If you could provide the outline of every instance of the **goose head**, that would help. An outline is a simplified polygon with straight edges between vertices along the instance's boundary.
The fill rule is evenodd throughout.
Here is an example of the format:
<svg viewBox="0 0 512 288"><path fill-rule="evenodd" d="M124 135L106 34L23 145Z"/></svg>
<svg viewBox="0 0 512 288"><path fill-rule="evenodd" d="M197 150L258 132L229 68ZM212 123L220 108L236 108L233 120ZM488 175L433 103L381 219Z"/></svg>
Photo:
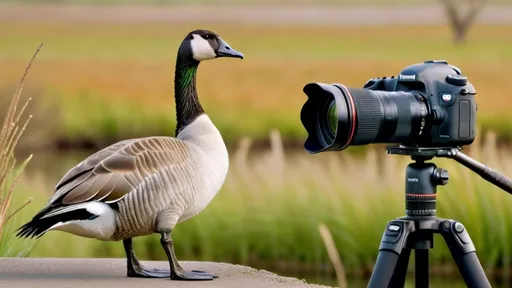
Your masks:
<svg viewBox="0 0 512 288"><path fill-rule="evenodd" d="M223 57L238 58L243 59L244 55L240 52L235 50L222 39L219 35L212 31L208 30L195 30L188 33L181 45L179 51L180 54L198 62Z"/></svg>

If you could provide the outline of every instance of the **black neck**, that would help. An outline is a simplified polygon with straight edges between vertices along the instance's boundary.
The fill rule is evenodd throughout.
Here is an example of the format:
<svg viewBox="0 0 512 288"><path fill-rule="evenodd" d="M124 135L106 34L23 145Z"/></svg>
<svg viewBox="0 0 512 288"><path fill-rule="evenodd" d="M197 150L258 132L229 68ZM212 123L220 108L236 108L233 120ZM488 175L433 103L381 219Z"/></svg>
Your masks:
<svg viewBox="0 0 512 288"><path fill-rule="evenodd" d="M176 64L175 75L175 92L176 114L177 119L176 136L182 129L193 121L199 116L204 113L204 111L199 101L196 88L196 73L199 64L200 63L185 56L178 55Z"/></svg>

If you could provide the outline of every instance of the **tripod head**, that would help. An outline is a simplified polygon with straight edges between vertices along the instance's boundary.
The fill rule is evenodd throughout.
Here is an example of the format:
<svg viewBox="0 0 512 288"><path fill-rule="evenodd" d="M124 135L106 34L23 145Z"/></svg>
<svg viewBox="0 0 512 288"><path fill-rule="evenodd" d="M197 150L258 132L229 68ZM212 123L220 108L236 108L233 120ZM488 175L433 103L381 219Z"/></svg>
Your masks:
<svg viewBox="0 0 512 288"><path fill-rule="evenodd" d="M399 145L400 146L387 146L387 154L404 155L409 155L415 162L408 165L406 171L406 214L410 216L436 216L436 189L438 185L446 185L449 179L449 175L447 169L439 168L434 164L425 162L436 157L453 159L479 175L486 180L507 192L512 194L512 180L489 167L460 152L461 148L445 147L411 147Z"/></svg>

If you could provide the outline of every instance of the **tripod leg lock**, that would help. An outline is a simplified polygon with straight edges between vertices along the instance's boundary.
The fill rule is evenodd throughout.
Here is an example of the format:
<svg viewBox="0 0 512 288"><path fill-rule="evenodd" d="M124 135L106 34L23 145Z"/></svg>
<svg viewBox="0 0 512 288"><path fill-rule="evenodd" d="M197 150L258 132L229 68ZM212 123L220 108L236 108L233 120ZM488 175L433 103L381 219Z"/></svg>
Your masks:
<svg viewBox="0 0 512 288"><path fill-rule="evenodd" d="M384 233L380 244L379 251L385 250L392 251L399 255L404 247L405 247L408 235L415 230L414 224L412 221L400 220L394 220L389 222Z"/></svg>
<svg viewBox="0 0 512 288"><path fill-rule="evenodd" d="M468 233L463 224L454 220L446 220L441 223L440 231L442 235L450 248L454 247L454 251L459 251L463 254L471 253L477 251Z"/></svg>
<svg viewBox="0 0 512 288"><path fill-rule="evenodd" d="M439 230L445 240L466 284L470 288L482 288L491 287L491 286L480 263L476 254L476 249L466 229L461 223L454 220L443 220L440 225Z"/></svg>
<svg viewBox="0 0 512 288"><path fill-rule="evenodd" d="M413 221L397 219L388 222L380 244L378 257L369 283L368 288L395 287L403 287L404 285L410 253L410 249L406 249L407 240L410 233L416 229Z"/></svg>

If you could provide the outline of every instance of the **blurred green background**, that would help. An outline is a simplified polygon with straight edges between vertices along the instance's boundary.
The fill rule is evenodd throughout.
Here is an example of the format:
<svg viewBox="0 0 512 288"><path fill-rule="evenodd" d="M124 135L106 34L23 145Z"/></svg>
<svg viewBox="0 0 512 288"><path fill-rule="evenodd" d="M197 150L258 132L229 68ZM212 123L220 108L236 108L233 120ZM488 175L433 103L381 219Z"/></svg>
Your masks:
<svg viewBox="0 0 512 288"><path fill-rule="evenodd" d="M34 154L17 188L11 208L15 209L32 196L35 200L8 222L8 231L1 236L0 253L5 256L56 257L125 257L121 243L105 243L52 231L38 241L19 241L11 233L45 205L58 181L66 171L94 151L125 138L159 135L174 135L175 119L173 92L174 62L178 45L190 30L204 28L216 31L232 46L246 55L243 61L213 61L201 64L198 74L198 90L203 106L223 135L229 147L232 161L228 178L220 193L206 210L194 218L178 226L175 238L178 260L210 260L243 264L305 279L313 283L336 285L335 276L318 230L319 223L325 223L331 231L349 278L349 287L364 287L373 267L385 222L404 214L404 175L409 159L404 156L388 156L380 145L310 156L302 148L306 135L299 118L300 109L306 98L301 89L308 82L342 83L350 87L361 87L369 78L396 75L408 65L430 59L445 59L462 69L477 90L479 138L466 153L512 177L512 157L509 146L512 135L510 84L512 57L512 4L506 0L487 1L458 42L442 1L397 0L245 1L225 0L166 1L113 0L35 1L0 1L0 99L4 114L28 59L40 43L45 43L29 74L22 98L34 98L28 109L33 118L17 148L18 159ZM493 281L493 287L510 287L512 252L512 198L453 161L434 160L451 173L450 184L439 188L438 216L458 219L466 225L476 246L481 261ZM436 287L464 285L442 239L437 237L435 248L431 253L432 275L437 281ZM163 260L165 256L156 235L135 239L135 248L140 258ZM470 1L459 1L460 12L465 12Z"/></svg>

